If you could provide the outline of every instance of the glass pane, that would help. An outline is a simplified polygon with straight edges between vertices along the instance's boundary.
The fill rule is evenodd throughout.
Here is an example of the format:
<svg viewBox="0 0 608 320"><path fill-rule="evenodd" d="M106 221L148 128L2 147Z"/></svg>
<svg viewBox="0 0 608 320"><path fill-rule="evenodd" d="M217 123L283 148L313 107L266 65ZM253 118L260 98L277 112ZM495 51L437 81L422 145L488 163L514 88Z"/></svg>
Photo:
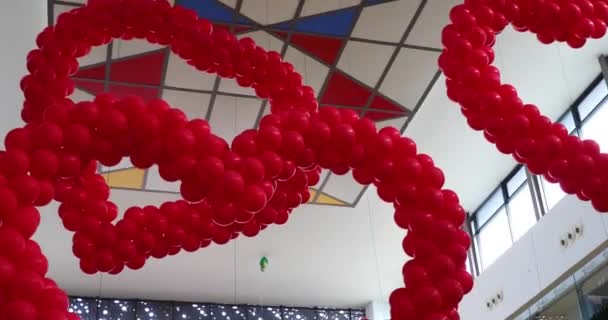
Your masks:
<svg viewBox="0 0 608 320"><path fill-rule="evenodd" d="M133 301L125 300L120 300L100 299L98 302L98 320L128 320L135 319L135 304Z"/></svg>
<svg viewBox="0 0 608 320"><path fill-rule="evenodd" d="M576 295L576 291L572 290L563 297L553 303L548 307L544 310L535 315L532 319L539 320L545 319L546 320L550 319L569 320L583 320L580 311L578 300Z"/></svg>
<svg viewBox="0 0 608 320"><path fill-rule="evenodd" d="M578 106L579 114L582 120L586 119L589 114L594 110L596 106L600 104L603 99L608 95L608 89L605 81L601 81Z"/></svg>
<svg viewBox="0 0 608 320"><path fill-rule="evenodd" d="M143 301L139 301L136 306L136 310L137 320L172 320L172 303L161 302Z"/></svg>
<svg viewBox="0 0 608 320"><path fill-rule="evenodd" d="M281 320L281 312L280 308L273 307L251 306L248 309L248 315L247 319L252 320Z"/></svg>
<svg viewBox="0 0 608 320"><path fill-rule="evenodd" d="M210 318L210 307L206 305L199 304L185 303L174 303L173 320L206 320Z"/></svg>
<svg viewBox="0 0 608 320"><path fill-rule="evenodd" d="M509 196L516 192L521 185L526 182L527 178L526 173L524 167L521 167L511 178L507 183L507 189Z"/></svg>
<svg viewBox="0 0 608 320"><path fill-rule="evenodd" d="M331 310L327 313L329 313L329 320L349 320L350 316L348 310Z"/></svg>
<svg viewBox="0 0 608 320"><path fill-rule="evenodd" d="M513 235L513 241L517 241L522 236L536 223L536 218L533 201L528 184L524 184L511 198L508 204L508 210L510 218L512 235Z"/></svg>
<svg viewBox="0 0 608 320"><path fill-rule="evenodd" d="M590 315L593 315L592 320L601 319L608 319L608 267L604 267L604 268L585 281L582 287L583 300Z"/></svg>
<svg viewBox="0 0 608 320"><path fill-rule="evenodd" d="M212 309L211 319L218 320L241 320L246 319L247 316L246 312L242 312L242 310L239 310L238 306L219 305L215 305Z"/></svg>
<svg viewBox="0 0 608 320"><path fill-rule="evenodd" d="M361 320L365 318L365 312L361 310L351 310L351 320Z"/></svg>
<svg viewBox="0 0 608 320"><path fill-rule="evenodd" d="M547 181L543 176L541 182L545 200L548 212L562 199L567 195L561 188L558 183L551 183Z"/></svg>
<svg viewBox="0 0 608 320"><path fill-rule="evenodd" d="M605 106L608 105L608 101L605 101L602 105L598 107L583 124L582 129L582 137L585 139L593 139L600 145L600 149L604 152L608 152L608 135L606 135L605 127L608 122L608 108Z"/></svg>
<svg viewBox="0 0 608 320"><path fill-rule="evenodd" d="M70 298L70 303L69 312L75 313L79 316L81 320L97 320L97 299L81 298Z"/></svg>
<svg viewBox="0 0 608 320"><path fill-rule="evenodd" d="M509 227L508 219L505 208L501 208L493 218L487 222L487 223L480 231L478 236L479 240L478 242L479 246L482 268L485 269L489 266L511 246L512 242Z"/></svg>
<svg viewBox="0 0 608 320"><path fill-rule="evenodd" d="M571 134L575 131L576 127L572 111L568 110L566 114L559 120L559 124L560 123L565 126L570 134Z"/></svg>
<svg viewBox="0 0 608 320"><path fill-rule="evenodd" d="M498 208L504 204L504 199L501 191L499 187L497 190L493 192L477 211L476 216L477 223L477 227L480 228L487 222L498 209Z"/></svg>
<svg viewBox="0 0 608 320"><path fill-rule="evenodd" d="M283 312L285 319L292 320L315 320L316 315L316 311L314 309L300 308L285 308L284 307Z"/></svg>

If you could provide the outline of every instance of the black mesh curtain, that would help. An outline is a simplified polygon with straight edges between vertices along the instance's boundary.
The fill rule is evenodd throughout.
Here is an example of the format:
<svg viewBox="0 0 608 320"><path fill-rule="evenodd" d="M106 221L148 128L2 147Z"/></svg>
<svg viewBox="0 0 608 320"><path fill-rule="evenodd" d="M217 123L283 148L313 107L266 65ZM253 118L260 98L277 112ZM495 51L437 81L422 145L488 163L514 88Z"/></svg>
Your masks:
<svg viewBox="0 0 608 320"><path fill-rule="evenodd" d="M362 320L365 314L363 309L341 309L309 308L238 305L202 304L180 302L169 302L137 300L103 299L70 297L70 311L78 314L82 320Z"/></svg>

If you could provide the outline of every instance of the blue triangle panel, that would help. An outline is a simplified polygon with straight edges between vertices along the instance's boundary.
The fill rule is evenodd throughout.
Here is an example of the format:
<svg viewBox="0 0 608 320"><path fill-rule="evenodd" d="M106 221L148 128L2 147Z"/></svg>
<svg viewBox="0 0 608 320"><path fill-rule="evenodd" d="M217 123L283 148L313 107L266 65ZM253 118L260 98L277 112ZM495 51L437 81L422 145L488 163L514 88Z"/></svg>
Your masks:
<svg viewBox="0 0 608 320"><path fill-rule="evenodd" d="M216 22L231 23L235 11L221 4L216 0L180 0L179 3L180 6L196 11L199 17L204 18Z"/></svg>
<svg viewBox="0 0 608 320"><path fill-rule="evenodd" d="M295 21L295 25L294 30L297 32L313 33L325 35L338 36L347 36L352 28L354 22L356 10L355 8L349 8L330 12L313 16L301 18ZM282 30L287 30L291 29L292 24L291 20L271 26L272 28Z"/></svg>

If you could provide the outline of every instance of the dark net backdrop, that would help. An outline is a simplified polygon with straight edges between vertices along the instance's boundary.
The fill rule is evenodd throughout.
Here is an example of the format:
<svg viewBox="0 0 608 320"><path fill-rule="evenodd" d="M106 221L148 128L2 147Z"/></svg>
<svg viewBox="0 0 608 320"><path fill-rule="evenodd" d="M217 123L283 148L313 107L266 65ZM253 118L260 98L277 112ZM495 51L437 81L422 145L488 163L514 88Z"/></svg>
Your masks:
<svg viewBox="0 0 608 320"><path fill-rule="evenodd" d="M228 305L192 303L182 302L170 302L138 300L105 299L70 297L70 311L78 314L82 320L361 320L365 318L365 313L363 309L338 309L289 307L281 306Z"/></svg>

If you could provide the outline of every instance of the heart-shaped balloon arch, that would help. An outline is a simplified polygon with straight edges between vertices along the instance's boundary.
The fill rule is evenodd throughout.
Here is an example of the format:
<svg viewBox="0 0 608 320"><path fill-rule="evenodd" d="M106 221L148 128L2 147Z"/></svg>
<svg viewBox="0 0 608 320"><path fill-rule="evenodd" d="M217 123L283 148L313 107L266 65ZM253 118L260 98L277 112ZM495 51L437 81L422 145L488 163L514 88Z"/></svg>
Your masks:
<svg viewBox="0 0 608 320"><path fill-rule="evenodd" d="M357 183L376 185L380 198L395 205L395 223L408 231L402 249L413 258L402 267L405 287L395 290L390 297L392 319L458 320L457 305L474 284L464 266L471 239L460 227L466 218L455 192L443 189L444 177L428 155L418 154L415 143L391 127L378 130L370 119L361 119L352 111L318 107L312 88L302 85L302 78L277 52L267 52L248 38L238 39L188 10L171 6L164 0L89 0L89 4L60 15L55 26L46 28L37 38L38 49L29 52L27 66L30 73L20 82L25 98L22 116L26 126L12 130L5 138L5 150L0 159L0 318L15 320L71 320L79 317L69 313L67 295L45 276L49 265L37 243L31 239L41 219L35 206L44 206L54 199L60 203L59 214L66 229L74 232L73 249L83 271L90 274L98 272L120 273L125 266L139 270L150 257L160 258L183 251L195 251L213 243L224 244L241 234L252 237L270 224L284 224L292 210L309 199L308 186L318 183L321 167L342 175L351 170ZM447 77L450 98L460 103L471 127L480 131L503 152L513 154L516 159L582 199L591 200L597 211L608 211L608 155L600 153L597 143L569 136L566 129L541 115L536 107L522 104L513 87L501 84L498 70L492 66L494 36L511 21L518 29L535 31L542 42L557 40L581 47L585 38L604 36L608 19L608 3L604 0L475 0L453 8L450 16L453 23L443 30L445 49L439 62ZM258 129L241 132L230 144L212 133L206 120L188 120L184 114L160 99L146 103L134 96L118 100L107 94L98 95L94 101L75 103L67 98L75 88L70 76L78 70L77 58L87 54L91 47L107 43L113 38L140 38L166 46L199 70L235 79L242 86L252 86L260 98L269 98L272 113L263 118ZM168 181L180 181L183 200L151 206L129 208L117 223L118 207L109 200L109 187L96 170L97 163L112 167L125 156L139 169L158 165L161 176Z"/></svg>

